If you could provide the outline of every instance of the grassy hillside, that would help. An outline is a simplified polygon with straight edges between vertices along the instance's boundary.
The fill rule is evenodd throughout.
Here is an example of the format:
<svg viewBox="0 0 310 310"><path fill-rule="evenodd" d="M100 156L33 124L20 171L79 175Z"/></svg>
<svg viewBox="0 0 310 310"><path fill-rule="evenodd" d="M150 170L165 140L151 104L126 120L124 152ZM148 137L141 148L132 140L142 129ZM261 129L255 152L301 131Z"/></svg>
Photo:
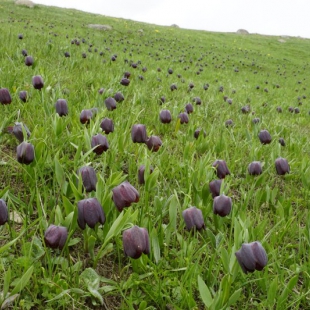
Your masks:
<svg viewBox="0 0 310 310"><path fill-rule="evenodd" d="M38 5L31 9L24 6L17 6L11 1L1 1L0 6L0 107L2 119L0 127L0 269L0 304L11 309L253 309L310 309L310 216L309 209L310 187L309 100L310 40L270 36L229 34L164 27L127 20ZM212 198L212 181L221 179L219 198L231 198L232 206L220 202L218 213L217 198ZM145 125L148 137L145 143L133 143L136 123ZM262 174L250 175L247 167L253 161L260 161ZM107 133L102 130L102 120L107 118L113 120L114 132ZM54 108L59 99L67 100L68 114L60 116L63 107ZM271 143L261 143L259 135L263 129L271 134ZM171 123L160 122L161 110L170 110ZM231 174L220 175L221 166L215 160L225 160ZM111 25L112 30L107 31L89 28L89 24ZM92 142L108 142L101 155ZM84 166L93 167L96 177L78 170ZM144 181L138 180L138 169L145 165ZM191 209L185 222L182 212L193 206L202 211ZM92 116L82 124L84 110ZM28 92L25 102L20 99L21 91ZM285 159L289 166L289 172L279 176L278 171L286 172ZM84 199L97 198L98 205L91 199L84 208ZM135 225L147 230L127 231ZM235 253L242 248L241 257L238 262ZM275 162L279 157L281 165L277 171ZM245 244L259 241L261 246ZM201 226L188 230L192 223ZM268 258L267 265L263 256L265 250ZM87 192L87 182L94 189ZM115 103L113 97L124 97ZM99 216L103 209L105 221Z"/></svg>

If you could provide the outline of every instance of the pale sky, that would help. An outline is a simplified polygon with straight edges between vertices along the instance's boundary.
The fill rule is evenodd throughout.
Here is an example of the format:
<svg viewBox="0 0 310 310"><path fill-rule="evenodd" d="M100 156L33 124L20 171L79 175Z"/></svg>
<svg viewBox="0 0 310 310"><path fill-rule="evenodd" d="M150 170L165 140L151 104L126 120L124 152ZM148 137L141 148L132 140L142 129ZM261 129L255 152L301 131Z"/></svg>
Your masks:
<svg viewBox="0 0 310 310"><path fill-rule="evenodd" d="M33 0L35 3L62 7L73 8L85 11L114 17L118 17L161 25L169 25L176 24L182 28L224 32L234 32L240 29L245 29L252 33L256 33L272 35L281 35L298 36L310 38L310 0L191 0L189 1L181 0L86 0L82 1L78 0Z"/></svg>

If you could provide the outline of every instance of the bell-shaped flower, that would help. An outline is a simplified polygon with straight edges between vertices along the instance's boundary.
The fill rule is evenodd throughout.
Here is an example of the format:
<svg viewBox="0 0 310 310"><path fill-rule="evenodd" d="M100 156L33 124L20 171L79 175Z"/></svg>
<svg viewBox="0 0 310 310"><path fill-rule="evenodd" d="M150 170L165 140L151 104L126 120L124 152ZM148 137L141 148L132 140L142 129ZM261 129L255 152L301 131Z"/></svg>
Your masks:
<svg viewBox="0 0 310 310"><path fill-rule="evenodd" d="M88 166L83 166L85 167L81 167L78 171L78 176L80 173L82 181L82 182L86 192L96 191L97 178L95 170L92 167Z"/></svg>
<svg viewBox="0 0 310 310"><path fill-rule="evenodd" d="M125 255L130 257L134 259L138 259L143 254L149 255L150 251L150 247L149 236L148 232L146 228L142 228L137 226L133 226L133 227L128 229L123 232L123 246L125 254Z"/></svg>
<svg viewBox="0 0 310 310"><path fill-rule="evenodd" d="M230 213L232 206L232 202L231 198L222 194L222 195L214 197L213 204L213 210L214 214L216 214L222 217L226 216Z"/></svg>
<svg viewBox="0 0 310 310"><path fill-rule="evenodd" d="M203 217L202 212L201 210L195 207L190 207L182 212L182 215L184 219L186 226L187 230L195 229L200 230L205 228L205 225Z"/></svg>
<svg viewBox="0 0 310 310"><path fill-rule="evenodd" d="M284 158L278 157L275 162L275 167L278 175L285 175L285 174L290 172L290 167L287 160Z"/></svg>
<svg viewBox="0 0 310 310"><path fill-rule="evenodd" d="M17 161L20 163L28 165L32 163L34 159L34 146L30 143L28 143L24 141L25 142L23 142L17 146Z"/></svg>
<svg viewBox="0 0 310 310"><path fill-rule="evenodd" d="M54 249L58 248L62 250L66 242L68 236L68 232L66 227L60 226L50 225L47 229L44 236L44 240L47 247Z"/></svg>
<svg viewBox="0 0 310 310"><path fill-rule="evenodd" d="M113 194L112 198L117 209L121 212L125 207L129 207L132 203L140 201L139 200L139 194L137 190L127 181L126 181L112 189Z"/></svg>
<svg viewBox="0 0 310 310"><path fill-rule="evenodd" d="M144 143L147 141L147 137L146 126L141 124L137 124L133 125L131 132L132 141L135 143Z"/></svg>
<svg viewBox="0 0 310 310"><path fill-rule="evenodd" d="M6 204L4 200L2 199L0 199L0 225L4 225L7 221L8 222L9 217L8 214L8 209Z"/></svg>
<svg viewBox="0 0 310 310"><path fill-rule="evenodd" d="M242 244L242 245L241 249L236 252L235 254L238 261L244 273L253 272L256 270L261 271L267 264L268 260L266 252L260 242L256 241L255 242Z"/></svg>
<svg viewBox="0 0 310 310"><path fill-rule="evenodd" d="M90 228L94 228L97 223L104 224L106 219L105 220L105 215L102 207L97 199L98 198L87 198L89 199L84 199L78 202L78 224L80 228L84 230L87 224Z"/></svg>
<svg viewBox="0 0 310 310"><path fill-rule="evenodd" d="M222 160L216 160L213 164L212 166L215 168L215 171L218 177L218 178L223 179L228 175L230 175L230 172L227 166L226 161Z"/></svg>

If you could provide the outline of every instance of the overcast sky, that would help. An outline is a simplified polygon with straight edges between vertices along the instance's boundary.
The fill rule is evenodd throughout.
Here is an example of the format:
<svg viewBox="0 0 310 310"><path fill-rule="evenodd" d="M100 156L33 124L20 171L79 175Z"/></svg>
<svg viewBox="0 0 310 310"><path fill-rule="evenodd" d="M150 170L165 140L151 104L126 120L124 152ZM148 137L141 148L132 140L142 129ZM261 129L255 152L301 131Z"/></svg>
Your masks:
<svg viewBox="0 0 310 310"><path fill-rule="evenodd" d="M78 0L33 0L35 3L63 7L73 8L94 13L146 22L161 25L167 25L176 24L183 28L225 32L234 32L241 28L247 30L251 33L256 33L274 35L283 35L298 36L310 38L310 0L196 0L113 0L86 0L82 1Z"/></svg>

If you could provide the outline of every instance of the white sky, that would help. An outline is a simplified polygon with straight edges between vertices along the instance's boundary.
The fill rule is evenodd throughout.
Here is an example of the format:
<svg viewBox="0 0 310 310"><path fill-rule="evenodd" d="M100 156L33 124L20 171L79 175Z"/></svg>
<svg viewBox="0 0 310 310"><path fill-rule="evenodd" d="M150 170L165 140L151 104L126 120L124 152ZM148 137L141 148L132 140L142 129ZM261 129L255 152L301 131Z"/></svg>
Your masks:
<svg viewBox="0 0 310 310"><path fill-rule="evenodd" d="M176 24L183 28L225 32L234 32L241 28L247 30L251 33L256 33L274 35L283 35L298 36L310 38L310 0L192 0L188 1L182 0L101 0L33 0L35 3L62 7L73 8L89 12L115 17L119 17L161 25L167 25Z"/></svg>

